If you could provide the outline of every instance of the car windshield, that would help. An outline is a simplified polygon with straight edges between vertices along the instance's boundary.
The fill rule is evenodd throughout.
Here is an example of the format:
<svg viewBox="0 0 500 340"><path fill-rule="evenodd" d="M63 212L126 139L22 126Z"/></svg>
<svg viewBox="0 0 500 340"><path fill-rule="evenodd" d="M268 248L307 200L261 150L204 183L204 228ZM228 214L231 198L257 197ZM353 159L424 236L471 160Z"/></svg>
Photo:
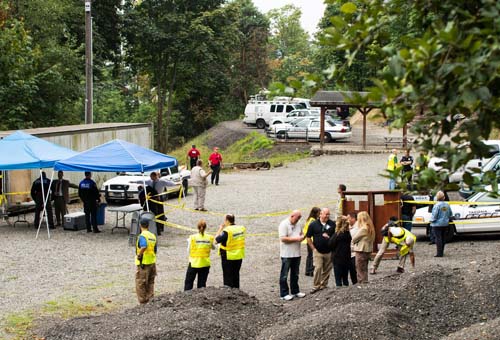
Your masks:
<svg viewBox="0 0 500 340"><path fill-rule="evenodd" d="M498 164L500 161L500 155L497 155L489 160L483 167L482 171L485 172L494 170L498 169Z"/></svg>
<svg viewBox="0 0 500 340"><path fill-rule="evenodd" d="M127 176L142 176L143 174L140 172L120 172L116 174L118 175ZM144 172L144 177L145 176L149 178L149 177L152 172L153 171L147 171L149 172Z"/></svg>

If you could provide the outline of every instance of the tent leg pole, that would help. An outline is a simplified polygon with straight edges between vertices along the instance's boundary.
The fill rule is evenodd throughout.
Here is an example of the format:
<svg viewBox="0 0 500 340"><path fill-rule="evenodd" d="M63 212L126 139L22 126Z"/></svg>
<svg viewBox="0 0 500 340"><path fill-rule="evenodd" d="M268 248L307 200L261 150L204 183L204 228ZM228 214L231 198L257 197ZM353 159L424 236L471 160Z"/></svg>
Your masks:
<svg viewBox="0 0 500 340"><path fill-rule="evenodd" d="M42 216L39 220L39 223L36 236L36 240L38 237L39 233L43 219L45 216L45 196L43 193L44 190L42 178L42 170L40 167L39 172L41 181L42 191L42 196L44 207L42 214ZM47 228L48 226L48 221L47 223ZM37 204L36 200L35 203L36 204ZM35 209L35 213L36 215L36 211Z"/></svg>
<svg viewBox="0 0 500 340"><path fill-rule="evenodd" d="M147 211L149 211L149 206L147 194L146 185L145 181L144 172L142 172L143 181L145 197Z"/></svg>

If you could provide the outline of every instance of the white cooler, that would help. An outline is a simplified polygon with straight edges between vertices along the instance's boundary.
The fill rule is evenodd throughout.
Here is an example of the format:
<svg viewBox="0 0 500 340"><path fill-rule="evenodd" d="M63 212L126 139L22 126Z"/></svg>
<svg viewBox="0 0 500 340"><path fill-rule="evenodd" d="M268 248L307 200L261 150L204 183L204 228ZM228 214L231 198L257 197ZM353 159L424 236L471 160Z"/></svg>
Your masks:
<svg viewBox="0 0 500 340"><path fill-rule="evenodd" d="M86 229L85 218L85 214L82 212L73 212L75 213L66 214L64 217L63 229L66 230L70 230L75 231L82 230Z"/></svg>

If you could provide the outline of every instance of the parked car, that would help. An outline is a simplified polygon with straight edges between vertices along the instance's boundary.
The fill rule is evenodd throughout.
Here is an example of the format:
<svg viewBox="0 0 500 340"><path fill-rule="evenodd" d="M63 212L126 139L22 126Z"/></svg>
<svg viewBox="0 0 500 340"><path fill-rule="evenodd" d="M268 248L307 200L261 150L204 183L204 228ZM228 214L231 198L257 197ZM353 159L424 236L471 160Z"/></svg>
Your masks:
<svg viewBox="0 0 500 340"><path fill-rule="evenodd" d="M305 119L298 122L296 121L292 124L275 129L275 134L277 138L287 138L312 139L318 140L320 136L320 120L316 118L312 119ZM329 142L334 140L347 139L351 138L352 134L350 127L347 127L339 124L335 124L332 120L325 120L325 141Z"/></svg>
<svg viewBox="0 0 500 340"><path fill-rule="evenodd" d="M131 172L125 172L104 182L100 190L104 195L108 203L119 201L137 200L139 191L138 188L141 184L136 182L150 179L150 172L144 173L143 177L141 173ZM156 172L160 172L160 178L172 181L177 185L168 189L168 195L178 195L182 185L182 179L177 166L172 166L172 167L161 169Z"/></svg>
<svg viewBox="0 0 500 340"><path fill-rule="evenodd" d="M486 140L482 142L489 146L490 150L488 154L483 158L476 158L469 161L467 163L465 166L451 174L449 178L450 183L457 183L461 181L465 172L474 172L473 169L481 169L482 165L486 164L494 155L500 152L500 140ZM447 160L437 157L432 157L429 162L429 168L439 171L443 169L441 163L445 163ZM468 143L457 146L458 149L462 149L467 153Z"/></svg>
<svg viewBox="0 0 500 340"><path fill-rule="evenodd" d="M318 117L320 114L320 112L315 110L303 109L297 109L299 110L294 110L288 113L284 116L281 115L272 117L269 124L271 126L277 124L288 123L294 120L299 117L314 117L312 116Z"/></svg>
<svg viewBox="0 0 500 340"><path fill-rule="evenodd" d="M480 183L484 173L489 172L495 172L497 175L497 180L500 181L500 154L497 154L486 163L482 168L480 173L473 173L474 182ZM466 198L470 196L475 193L475 189L466 184L463 180L460 182L460 186L459 193L461 197Z"/></svg>
<svg viewBox="0 0 500 340"><path fill-rule="evenodd" d="M285 115L294 110L305 109L305 106L301 103L295 103L291 100L271 100L273 101L251 99L247 104L245 108L243 123L249 126L255 126L260 129L264 129L269 124L272 117L280 115Z"/></svg>
<svg viewBox="0 0 500 340"><path fill-rule="evenodd" d="M474 233L500 232L500 204L499 199L492 196L490 192L479 192L472 195L462 204L455 204L451 205L453 220L446 239L449 241L457 234ZM429 207L425 206L416 210L413 220L413 227L425 227L428 235L430 232L430 224L431 212ZM487 190L491 190L490 186Z"/></svg>

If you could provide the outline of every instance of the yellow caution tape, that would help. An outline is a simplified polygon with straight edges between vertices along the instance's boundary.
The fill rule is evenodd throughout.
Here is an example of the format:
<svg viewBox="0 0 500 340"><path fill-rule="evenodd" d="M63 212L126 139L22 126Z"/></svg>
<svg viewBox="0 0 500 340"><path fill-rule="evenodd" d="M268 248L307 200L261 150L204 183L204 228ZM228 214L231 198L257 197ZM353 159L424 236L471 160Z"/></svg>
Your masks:
<svg viewBox="0 0 500 340"><path fill-rule="evenodd" d="M457 201L443 201L451 205L500 205L500 201L494 202L477 202ZM384 201L384 204L405 203L410 203L424 205L433 205L438 203L438 201L420 201L410 200L404 201L398 200L400 201Z"/></svg>
<svg viewBox="0 0 500 340"><path fill-rule="evenodd" d="M198 232L198 230L194 228L192 228L174 223L166 221L156 219L156 222L164 225L170 227L181 230L192 232ZM278 233L250 233L246 236L256 237L278 236Z"/></svg>
<svg viewBox="0 0 500 340"><path fill-rule="evenodd" d="M450 225L455 224L475 224L479 222L475 221L470 221L467 219L457 219L459 220L454 220L449 222ZM474 218L475 220L477 219L481 219L481 224L493 223L497 224L499 223L498 220L494 221L486 221L489 219L493 219L496 217L477 217L479 218ZM399 222L417 224L422 222L410 221L397 221ZM427 224L430 222L424 222Z"/></svg>

